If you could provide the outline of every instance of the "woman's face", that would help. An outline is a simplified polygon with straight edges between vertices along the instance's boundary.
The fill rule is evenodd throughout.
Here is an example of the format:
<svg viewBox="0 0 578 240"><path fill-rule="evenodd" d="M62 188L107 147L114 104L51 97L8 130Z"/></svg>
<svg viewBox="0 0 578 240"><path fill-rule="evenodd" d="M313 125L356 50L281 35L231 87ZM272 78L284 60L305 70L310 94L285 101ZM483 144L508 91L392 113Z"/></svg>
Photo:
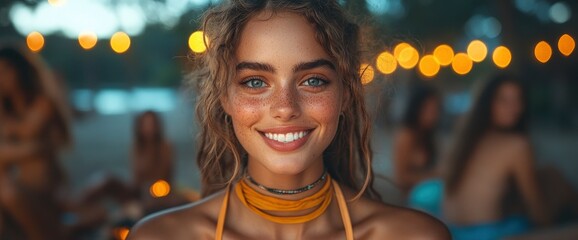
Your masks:
<svg viewBox="0 0 578 240"><path fill-rule="evenodd" d="M420 114L420 124L421 128L426 129L430 129L434 128L438 121L440 108L438 98L433 96L429 96L425 101L422 106L422 108Z"/></svg>
<svg viewBox="0 0 578 240"><path fill-rule="evenodd" d="M156 127L155 121L156 121L155 117L151 114L147 114L145 115L144 115L141 121L140 130L142 132L143 136L149 138L154 136L158 131L158 129Z"/></svg>
<svg viewBox="0 0 578 240"><path fill-rule="evenodd" d="M513 127L518 121L524 107L521 99L522 97L522 93L520 87L516 84L507 82L501 85L498 89L492 105L492 119L493 125L499 128L506 129Z"/></svg>
<svg viewBox="0 0 578 240"><path fill-rule="evenodd" d="M0 59L0 93L9 93L17 89L17 79L18 77L16 72L12 65L7 62L6 60Z"/></svg>
<svg viewBox="0 0 578 240"><path fill-rule="evenodd" d="M236 68L236 77L228 87L227 96L221 100L226 112L230 115L236 136L243 147L249 154L249 170L265 170L275 174L299 174L311 169L322 170L322 154L335 136L344 97L342 84L330 57L316 40L313 26L302 16L292 13L283 12L274 14L262 13L252 18L243 29L236 52L237 63Z"/></svg>

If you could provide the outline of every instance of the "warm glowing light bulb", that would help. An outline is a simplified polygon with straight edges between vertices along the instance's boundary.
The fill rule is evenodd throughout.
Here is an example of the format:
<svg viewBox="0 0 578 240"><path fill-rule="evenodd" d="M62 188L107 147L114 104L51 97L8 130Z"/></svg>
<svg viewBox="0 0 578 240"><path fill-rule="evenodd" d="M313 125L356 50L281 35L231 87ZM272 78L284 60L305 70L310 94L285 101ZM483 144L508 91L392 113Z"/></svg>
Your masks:
<svg viewBox="0 0 578 240"><path fill-rule="evenodd" d="M67 1L65 0L48 0L49 5L53 6L57 7L55 6L60 6L64 4Z"/></svg>
<svg viewBox="0 0 578 240"><path fill-rule="evenodd" d="M190 49L194 52L197 53L201 53L206 51L207 47L205 44L205 40L208 44L209 43L208 38L204 35L203 31L196 31L191 34L188 40L188 44Z"/></svg>
<svg viewBox="0 0 578 240"><path fill-rule="evenodd" d="M454 56L454 52L452 48L448 45L443 44L441 45L440 45L434 49L433 55L438 62L441 66L446 66L450 65L452 61Z"/></svg>
<svg viewBox="0 0 578 240"><path fill-rule="evenodd" d="M558 41L558 48L561 54L562 54L565 56L569 56L574 51L575 47L575 41L569 34L565 34L561 36Z"/></svg>
<svg viewBox="0 0 578 240"><path fill-rule="evenodd" d="M115 32L117 33L113 34L110 40L110 45L113 51L120 54L125 52L129 49L131 44L131 40L129 36L126 33L122 32Z"/></svg>
<svg viewBox="0 0 578 240"><path fill-rule="evenodd" d="M394 72L396 70L397 66L397 61L396 61L394 56L389 52L385 51L378 55L376 62L376 67L381 73L386 74L390 74Z"/></svg>
<svg viewBox="0 0 578 240"><path fill-rule="evenodd" d="M393 54L396 60L398 59L401 52L406 48L411 47L408 43L402 42L398 44L394 47L394 54Z"/></svg>
<svg viewBox="0 0 578 240"><path fill-rule="evenodd" d="M92 49L96 44L98 40L98 39L97 35L93 32L81 32L78 37L78 41L81 47L86 50Z"/></svg>
<svg viewBox="0 0 578 240"><path fill-rule="evenodd" d="M467 54L463 53L459 53L454 56L454 58L452 62L452 68L456 73L460 75L464 75L470 72L473 66L473 63L471 59Z"/></svg>
<svg viewBox="0 0 578 240"><path fill-rule="evenodd" d="M422 58L419 62L418 68L421 74L427 77L432 77L436 75L439 71L440 69L440 65L436 59L433 55L427 55Z"/></svg>
<svg viewBox="0 0 578 240"><path fill-rule="evenodd" d="M534 53L536 58L539 62L544 63L548 62L552 55L552 49L550 45L547 42L543 41L542 41L535 45Z"/></svg>
<svg viewBox="0 0 578 240"><path fill-rule="evenodd" d="M483 61L486 57L488 51L486 46L482 41L478 40L471 41L467 48L467 54L471 59L471 60L475 62L479 62Z"/></svg>
<svg viewBox="0 0 578 240"><path fill-rule="evenodd" d="M28 47L31 51L36 52L40 51L44 46L45 42L43 35L41 33L34 31L36 32L32 32L27 36L26 41Z"/></svg>
<svg viewBox="0 0 578 240"><path fill-rule="evenodd" d="M398 62L401 67L406 69L410 69L416 66L419 60L419 55L418 51L414 48L410 46L405 48L399 53L399 57L397 58Z"/></svg>
<svg viewBox="0 0 578 240"><path fill-rule="evenodd" d="M158 198L167 196L170 192L170 187L169 183L164 180L157 180L150 188L150 192L151 196Z"/></svg>
<svg viewBox="0 0 578 240"><path fill-rule="evenodd" d="M495 65L500 68L506 68L510 63L512 59L512 56L510 51L507 47L503 46L498 46L494 51L492 55L492 59Z"/></svg>
<svg viewBox="0 0 578 240"><path fill-rule="evenodd" d="M126 240L130 231L128 228L124 227L118 227L113 230L115 237L116 240Z"/></svg>
<svg viewBox="0 0 578 240"><path fill-rule="evenodd" d="M371 65L364 63L362 63L359 71L360 73L361 83L364 85L369 83L373 81L375 73L373 68Z"/></svg>

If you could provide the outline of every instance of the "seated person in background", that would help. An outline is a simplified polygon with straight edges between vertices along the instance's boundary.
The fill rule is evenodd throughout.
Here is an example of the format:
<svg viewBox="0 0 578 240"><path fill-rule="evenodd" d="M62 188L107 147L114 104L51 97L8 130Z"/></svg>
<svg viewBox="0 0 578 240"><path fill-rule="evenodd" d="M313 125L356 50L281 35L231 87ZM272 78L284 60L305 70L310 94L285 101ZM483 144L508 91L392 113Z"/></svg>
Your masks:
<svg viewBox="0 0 578 240"><path fill-rule="evenodd" d="M440 110L440 100L438 94L433 88L424 86L417 86L412 89L407 107L403 116L401 126L396 135L394 149L394 178L396 183L401 189L404 195L408 193L414 185L428 178L436 176L435 171L435 163L436 153L435 138L434 134Z"/></svg>
<svg viewBox="0 0 578 240"><path fill-rule="evenodd" d="M462 123L448 160L444 165L443 208L431 211L438 214L449 226L454 239L502 239L503 237L520 234L530 230L532 223L542 226L552 223L561 212L562 207L571 207L573 199L577 199L575 193L559 173L541 174L534 166L534 158L528 133L526 96L523 88L516 78L505 75L499 75L486 82L476 97L472 108ZM416 187L416 192L427 192L426 188L435 189L430 182ZM545 196L561 200L557 202L548 202ZM548 183L548 188L540 188L540 182Z"/></svg>
<svg viewBox="0 0 578 240"><path fill-rule="evenodd" d="M117 221L121 220L133 222L147 214L188 202L184 197L171 191L166 197L162 192L168 191L167 184L172 188L173 169L173 152L171 144L165 137L160 117L154 111L147 111L136 117L134 125L134 140L132 150L132 182L126 183L117 177L109 176L92 186L84 193L74 211L80 213L81 218L76 224L75 228L92 228L100 225L107 221ZM120 206L122 211L108 215L102 200L110 199ZM155 191L153 187L154 183L162 189Z"/></svg>
<svg viewBox="0 0 578 240"><path fill-rule="evenodd" d="M66 106L60 97L59 86L54 80L52 74L43 65L39 58L13 47L0 47L0 239L64 239L64 229L56 219L60 219L61 209L61 194L65 186L65 175L58 158L59 152L71 143Z"/></svg>

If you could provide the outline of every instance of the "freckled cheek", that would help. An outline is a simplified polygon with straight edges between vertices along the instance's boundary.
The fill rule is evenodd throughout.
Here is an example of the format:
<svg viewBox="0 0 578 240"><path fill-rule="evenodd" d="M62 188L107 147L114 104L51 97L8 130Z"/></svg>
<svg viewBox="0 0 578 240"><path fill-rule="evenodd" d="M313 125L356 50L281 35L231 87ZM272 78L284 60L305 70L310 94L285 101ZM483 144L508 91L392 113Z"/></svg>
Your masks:
<svg viewBox="0 0 578 240"><path fill-rule="evenodd" d="M241 94L232 94L229 99L230 101L230 114L232 118L235 129L245 128L249 128L259 121L262 115L263 110L267 104L267 99L251 96L244 96Z"/></svg>
<svg viewBox="0 0 578 240"><path fill-rule="evenodd" d="M340 108L341 103L342 99L338 94L334 93L327 93L329 94L315 95L307 96L303 97L301 109L314 119L323 124L330 124L331 126L326 127L336 127L341 109ZM332 125L335 124L335 126Z"/></svg>

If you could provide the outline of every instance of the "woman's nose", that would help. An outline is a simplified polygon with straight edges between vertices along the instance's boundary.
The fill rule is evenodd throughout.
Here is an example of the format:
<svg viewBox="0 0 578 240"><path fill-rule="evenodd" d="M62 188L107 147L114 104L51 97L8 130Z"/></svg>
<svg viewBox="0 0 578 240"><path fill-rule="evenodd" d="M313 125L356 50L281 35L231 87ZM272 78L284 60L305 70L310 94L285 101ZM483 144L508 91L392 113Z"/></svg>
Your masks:
<svg viewBox="0 0 578 240"><path fill-rule="evenodd" d="M301 115L301 112L299 95L296 88L290 87L283 87L278 89L276 93L272 96L271 95L272 101L270 112L274 118L282 121L286 121L297 118Z"/></svg>

